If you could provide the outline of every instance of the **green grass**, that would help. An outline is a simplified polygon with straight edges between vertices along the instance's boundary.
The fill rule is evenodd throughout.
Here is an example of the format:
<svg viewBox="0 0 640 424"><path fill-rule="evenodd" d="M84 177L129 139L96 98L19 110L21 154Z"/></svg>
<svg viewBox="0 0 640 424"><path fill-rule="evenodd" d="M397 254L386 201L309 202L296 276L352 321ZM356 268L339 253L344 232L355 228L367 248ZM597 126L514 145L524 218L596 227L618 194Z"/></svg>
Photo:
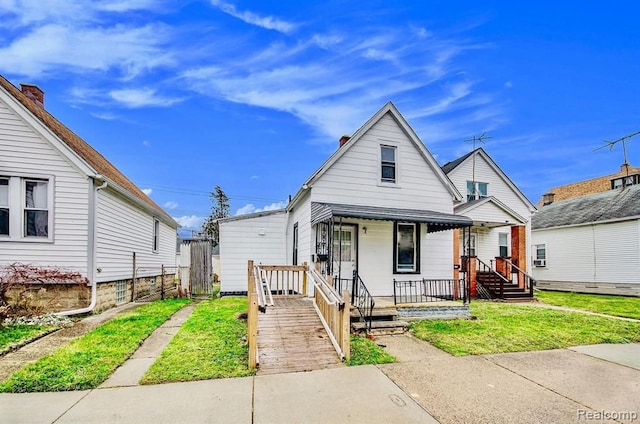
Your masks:
<svg viewBox="0 0 640 424"><path fill-rule="evenodd" d="M14 324L0 327L0 355L10 350L15 347L20 346L26 343L52 331L58 327L52 326L26 325L12 325Z"/></svg>
<svg viewBox="0 0 640 424"><path fill-rule="evenodd" d="M189 301L184 299L171 299L145 305L111 320L33 363L18 371L0 384L0 392L32 392L82 390L95 388L107 379L117 367L123 363L139 346L143 340L147 337L169 317Z"/></svg>
<svg viewBox="0 0 640 424"><path fill-rule="evenodd" d="M366 338L351 335L350 344L350 350L351 356L348 362L348 366L353 366L371 364L376 364L391 363L396 361L396 359L373 341Z"/></svg>
<svg viewBox="0 0 640 424"><path fill-rule="evenodd" d="M255 374L248 367L248 346L246 342L247 325L245 320L236 319L237 312L247 311L247 299L239 297L224 297L224 298L205 301L200 303L161 355L141 379L141 384L148 384L246 376Z"/></svg>
<svg viewBox="0 0 640 424"><path fill-rule="evenodd" d="M616 316L636 319L640 319L640 297L629 297L605 295L572 293L568 292L538 291L535 296L541 301L548 304L586 310L594 312Z"/></svg>
<svg viewBox="0 0 640 424"><path fill-rule="evenodd" d="M456 356L554 349L587 344L612 343L628 343L640 341L640 323L584 314L577 312L569 312L532 306L485 302L471 302L471 314L477 317L477 320L426 320L413 323L410 328L414 335Z"/></svg>

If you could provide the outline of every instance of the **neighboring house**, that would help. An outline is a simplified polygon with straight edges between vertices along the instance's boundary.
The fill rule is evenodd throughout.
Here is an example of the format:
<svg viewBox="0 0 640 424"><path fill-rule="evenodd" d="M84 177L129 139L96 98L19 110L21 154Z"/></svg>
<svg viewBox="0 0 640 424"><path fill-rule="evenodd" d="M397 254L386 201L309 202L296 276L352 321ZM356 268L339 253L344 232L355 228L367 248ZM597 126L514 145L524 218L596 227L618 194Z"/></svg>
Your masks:
<svg viewBox="0 0 640 424"><path fill-rule="evenodd" d="M135 273L138 278L133 288L136 296L149 291L155 284L160 285L161 266L166 266L165 273L174 274L177 223L164 211L101 155L44 109L44 93L36 86L22 84L21 91L0 75L0 267L18 262L44 268L58 268L65 271L78 272L89 280L89 287L39 286L38 299L45 308L59 311L73 309L83 312L105 309L130 301L133 296L131 283ZM165 282L174 283L172 274ZM57 292L57 297L49 296Z"/></svg>
<svg viewBox="0 0 640 424"><path fill-rule="evenodd" d="M454 214L454 203L462 201L463 197L445 174L422 142L393 104L389 102L372 117L351 137L342 137L337 151L304 183L285 209L220 219L221 287L222 294L247 292L247 260L265 264L314 264L324 273L342 280L351 280L355 270L373 296L388 296L394 294L393 280L452 279L454 271L452 229L469 227L472 223L468 218Z"/></svg>
<svg viewBox="0 0 640 424"><path fill-rule="evenodd" d="M473 222L468 242L469 254L490 265L497 258L509 258L512 263L526 272L531 269L530 262L531 218L536 208L494 161L481 147L441 167L458 190L464 194L463 203L456 205L454 210L456 214L468 216ZM455 234L459 252L464 252L462 234ZM454 261L460 256L455 254Z"/></svg>
<svg viewBox="0 0 640 424"><path fill-rule="evenodd" d="M609 189L598 193L556 201L549 200L533 217L533 275L540 288L555 290L640 296L640 185L634 184L619 188L614 181L620 176L616 174L609 181Z"/></svg>
<svg viewBox="0 0 640 424"><path fill-rule="evenodd" d="M640 168L636 167L632 167L627 163L623 163L618 173L613 174L573 183L553 188L543 195L536 206L540 207L547 203L603 192L613 189L631 185L640 184Z"/></svg>

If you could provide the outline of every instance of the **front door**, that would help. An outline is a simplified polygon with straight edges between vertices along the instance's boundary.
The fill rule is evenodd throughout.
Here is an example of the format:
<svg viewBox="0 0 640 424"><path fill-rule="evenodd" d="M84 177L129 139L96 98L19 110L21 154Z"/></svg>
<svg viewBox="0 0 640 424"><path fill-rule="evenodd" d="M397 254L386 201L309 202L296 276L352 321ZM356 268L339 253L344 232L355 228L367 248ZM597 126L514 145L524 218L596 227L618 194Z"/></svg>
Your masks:
<svg viewBox="0 0 640 424"><path fill-rule="evenodd" d="M334 226L332 253L333 259L333 276L343 280L347 279L352 280L353 272L357 268L356 257L357 259L356 250L356 226L351 226L343 225L341 229Z"/></svg>

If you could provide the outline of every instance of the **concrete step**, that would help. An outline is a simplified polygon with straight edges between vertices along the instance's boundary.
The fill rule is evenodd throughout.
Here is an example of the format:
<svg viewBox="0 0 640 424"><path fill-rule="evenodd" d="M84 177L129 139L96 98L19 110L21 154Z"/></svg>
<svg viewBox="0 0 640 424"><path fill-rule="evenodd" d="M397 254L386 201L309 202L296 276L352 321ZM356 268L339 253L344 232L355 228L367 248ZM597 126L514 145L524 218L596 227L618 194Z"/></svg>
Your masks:
<svg viewBox="0 0 640 424"><path fill-rule="evenodd" d="M393 321L372 321L370 334L377 335L386 335L401 334L407 331L408 322L399 320L395 320ZM357 333L361 333L365 331L366 326L366 322L355 322L351 324L352 330Z"/></svg>
<svg viewBox="0 0 640 424"><path fill-rule="evenodd" d="M380 308L376 309L374 308L372 312L372 316L373 320L377 320L386 321L395 320L398 315L397 309L393 308ZM352 308L350 311L351 321L360 320L361 318L360 314L356 308Z"/></svg>

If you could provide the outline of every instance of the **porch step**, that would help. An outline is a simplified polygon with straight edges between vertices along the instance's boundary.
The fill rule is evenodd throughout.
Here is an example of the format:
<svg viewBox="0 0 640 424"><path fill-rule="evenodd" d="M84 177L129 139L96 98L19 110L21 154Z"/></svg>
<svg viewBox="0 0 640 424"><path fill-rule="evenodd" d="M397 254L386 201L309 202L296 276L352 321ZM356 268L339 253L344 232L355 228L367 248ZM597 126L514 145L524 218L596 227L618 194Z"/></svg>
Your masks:
<svg viewBox="0 0 640 424"><path fill-rule="evenodd" d="M393 308L374 308L372 314L372 320L383 321L391 321L396 320L399 315L397 309ZM361 317L356 307L352 307L350 311L351 322L360 321Z"/></svg>
<svg viewBox="0 0 640 424"><path fill-rule="evenodd" d="M371 323L371 329L370 334L377 335L385 335L402 334L406 332L408 324L406 321L399 320L389 321L377 321L373 320ZM351 326L352 330L356 333L361 333L365 331L366 327L366 322L352 322Z"/></svg>

